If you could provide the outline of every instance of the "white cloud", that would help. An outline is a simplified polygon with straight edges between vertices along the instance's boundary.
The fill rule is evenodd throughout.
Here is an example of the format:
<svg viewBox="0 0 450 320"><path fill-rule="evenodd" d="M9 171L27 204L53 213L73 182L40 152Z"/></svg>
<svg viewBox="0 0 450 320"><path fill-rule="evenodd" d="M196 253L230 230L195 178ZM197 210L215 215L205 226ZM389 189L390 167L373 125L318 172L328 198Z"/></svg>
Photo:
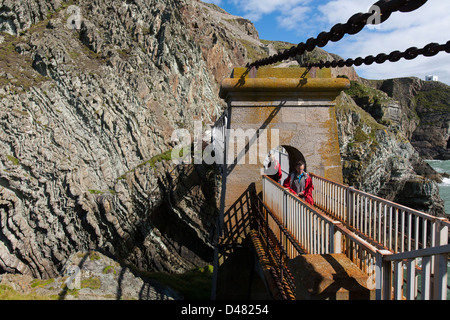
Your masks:
<svg viewBox="0 0 450 320"><path fill-rule="evenodd" d="M331 26L337 23L344 23L354 14L360 12L368 12L369 8L374 4L374 0L357 0L359 1L351 0L334 0L322 5L318 5L318 10L324 18Z"/></svg>
<svg viewBox="0 0 450 320"><path fill-rule="evenodd" d="M450 0L432 0L415 11L407 13L396 12L391 14L390 18L373 30L366 27L363 31L356 35L346 35L342 40L335 44L331 43L323 49L339 54L344 58L355 58L359 56L376 55L380 53L388 54L395 50L403 51L410 47L421 48L432 42L443 44L450 40L450 20L447 16L450 12ZM409 61L402 59L395 63L374 64L357 68L363 77L376 79L409 76L416 76L423 79L425 75L430 74L439 75L440 81L450 84L450 55L446 53L442 53L433 57L420 57ZM355 1L347 0L334 0L318 8L323 15L323 19L333 25L338 22L345 23L350 16L344 12L366 12L373 0L361 0L356 10L350 5Z"/></svg>
<svg viewBox="0 0 450 320"><path fill-rule="evenodd" d="M312 0L249 0L245 1L237 0L230 0L235 6L239 8L245 13L245 17L254 22L255 22L261 19L263 15L267 15L278 11L282 13L290 12L294 8L304 5L308 4Z"/></svg>
<svg viewBox="0 0 450 320"><path fill-rule="evenodd" d="M277 21L279 26L287 30L297 30L302 27L305 28L307 23L304 22L304 18L306 14L310 13L312 8L305 6L298 6L282 12L282 14L277 17Z"/></svg>

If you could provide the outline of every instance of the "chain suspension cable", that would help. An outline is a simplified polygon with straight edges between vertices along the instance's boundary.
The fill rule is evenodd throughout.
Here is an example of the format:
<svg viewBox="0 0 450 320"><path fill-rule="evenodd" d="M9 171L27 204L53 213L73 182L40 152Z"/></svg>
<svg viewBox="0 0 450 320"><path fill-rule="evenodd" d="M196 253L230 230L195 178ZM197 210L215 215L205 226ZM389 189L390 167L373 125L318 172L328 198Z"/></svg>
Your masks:
<svg viewBox="0 0 450 320"><path fill-rule="evenodd" d="M371 55L367 56L364 58L360 57L353 59L350 58L345 60L344 59L331 61L322 61L315 63L311 63L303 64L302 67L310 68L312 67L327 68L344 67L359 66L363 64L370 65L374 63L381 64L387 61L396 62L403 58L407 60L411 60L416 58L417 56L422 55L428 57L430 57L444 51L450 54L450 39L446 44L431 43L420 49L413 47L409 48L403 52L397 51L399 50L394 51L389 54L381 53L375 56Z"/></svg>
<svg viewBox="0 0 450 320"><path fill-rule="evenodd" d="M280 62L304 53L306 51L312 51L316 46L323 47L330 41L336 42L342 39L346 33L352 35L359 33L367 24L375 24L377 19L373 18L377 14L379 18L379 23L382 23L388 19L392 13L397 11L404 12L410 12L417 9L427 2L427 0L380 0L373 4L371 8L372 12L364 13L357 13L350 17L345 24L339 23L333 26L329 32L322 32L315 38L310 38L304 43L302 42L297 45L269 57L258 60L251 63L247 64L247 68L258 67L275 63Z"/></svg>

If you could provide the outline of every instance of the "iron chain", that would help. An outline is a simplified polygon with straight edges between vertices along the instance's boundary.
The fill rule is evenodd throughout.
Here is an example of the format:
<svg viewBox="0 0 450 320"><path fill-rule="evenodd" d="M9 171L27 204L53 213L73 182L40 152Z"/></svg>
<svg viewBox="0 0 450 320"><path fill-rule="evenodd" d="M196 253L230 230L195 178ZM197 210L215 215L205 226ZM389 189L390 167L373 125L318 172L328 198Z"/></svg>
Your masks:
<svg viewBox="0 0 450 320"><path fill-rule="evenodd" d="M248 69L255 67L259 67L283 61L295 56L303 54L306 51L312 51L316 46L323 47L330 41L336 42L342 39L345 34L353 35L361 31L367 23L372 24L368 20L373 16L373 12L369 12L367 13L357 13L350 17L345 24L339 23L333 26L329 32L322 32L315 38L310 38L304 43L302 42L297 45L269 57L258 60L247 65ZM427 2L427 0L380 0L371 7L376 6L380 9L380 21L381 23L387 20L392 13L397 11L404 12L410 12L417 9Z"/></svg>
<svg viewBox="0 0 450 320"><path fill-rule="evenodd" d="M375 56L370 55L364 58L360 57L354 59L327 61L321 61L317 63L310 63L302 65L302 67L311 68L311 67L328 68L342 67L359 66L363 64L370 65L374 63L381 64L387 61L396 62L402 58L409 60L415 59L417 56L422 55L428 57L434 56L440 52L450 53L450 40L445 44L431 43L420 49L413 47L409 48L403 52L397 51L399 50L394 51L389 54L381 53L374 57Z"/></svg>

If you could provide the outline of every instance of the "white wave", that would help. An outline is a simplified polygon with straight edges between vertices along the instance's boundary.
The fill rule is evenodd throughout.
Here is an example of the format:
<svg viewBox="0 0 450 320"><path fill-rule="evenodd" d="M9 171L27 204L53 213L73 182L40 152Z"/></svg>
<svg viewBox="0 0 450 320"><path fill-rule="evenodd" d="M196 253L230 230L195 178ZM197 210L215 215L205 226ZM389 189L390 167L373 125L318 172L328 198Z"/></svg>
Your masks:
<svg viewBox="0 0 450 320"><path fill-rule="evenodd" d="M440 186L450 186L450 178L443 178L442 182L438 185Z"/></svg>

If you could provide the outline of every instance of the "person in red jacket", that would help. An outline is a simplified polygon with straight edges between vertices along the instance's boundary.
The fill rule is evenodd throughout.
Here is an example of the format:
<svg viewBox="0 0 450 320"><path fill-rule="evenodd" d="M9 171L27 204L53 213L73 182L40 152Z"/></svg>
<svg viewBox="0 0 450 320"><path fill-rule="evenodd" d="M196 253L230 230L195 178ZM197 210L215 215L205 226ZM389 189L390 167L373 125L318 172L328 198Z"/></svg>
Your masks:
<svg viewBox="0 0 450 320"><path fill-rule="evenodd" d="M311 177L304 171L305 164L301 160L296 163L295 169L285 180L283 184L284 187L289 189L293 193L299 197L305 200L308 204L314 205L313 197L312 196L312 192L314 188Z"/></svg>

